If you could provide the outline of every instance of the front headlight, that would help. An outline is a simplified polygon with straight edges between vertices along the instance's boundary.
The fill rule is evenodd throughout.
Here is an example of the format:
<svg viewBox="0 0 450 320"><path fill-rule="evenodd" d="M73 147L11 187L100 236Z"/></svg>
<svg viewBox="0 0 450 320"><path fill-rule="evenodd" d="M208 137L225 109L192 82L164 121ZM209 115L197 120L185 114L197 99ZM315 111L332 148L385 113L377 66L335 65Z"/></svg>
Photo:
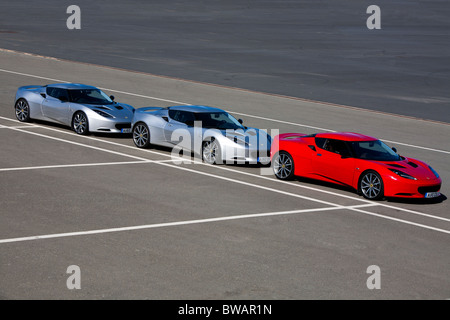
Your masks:
<svg viewBox="0 0 450 320"><path fill-rule="evenodd" d="M418 179L402 171L394 169L388 169L393 172L399 176L404 178L413 180L417 180Z"/></svg>
<svg viewBox="0 0 450 320"><path fill-rule="evenodd" d="M436 178L439 178L439 174L430 166L429 165L429 169L432 171Z"/></svg>
<svg viewBox="0 0 450 320"><path fill-rule="evenodd" d="M94 109L93 111L102 116L106 118L113 118L113 116L107 113L100 110L98 110Z"/></svg>

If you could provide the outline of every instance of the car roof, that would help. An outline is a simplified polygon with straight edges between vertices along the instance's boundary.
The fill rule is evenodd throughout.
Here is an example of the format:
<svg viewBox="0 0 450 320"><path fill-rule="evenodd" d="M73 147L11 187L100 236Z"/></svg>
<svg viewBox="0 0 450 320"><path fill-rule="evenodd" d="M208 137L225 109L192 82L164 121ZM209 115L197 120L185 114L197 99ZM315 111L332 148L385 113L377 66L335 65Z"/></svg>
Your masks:
<svg viewBox="0 0 450 320"><path fill-rule="evenodd" d="M49 87L66 89L97 89L96 87L83 84L75 83L60 83L56 84L51 84L46 86Z"/></svg>
<svg viewBox="0 0 450 320"><path fill-rule="evenodd" d="M192 112L197 113L201 113L220 112L226 112L223 110L218 108L206 106L198 105L189 105L185 106L172 106L167 108L170 110L176 110Z"/></svg>
<svg viewBox="0 0 450 320"><path fill-rule="evenodd" d="M340 140L347 141L370 141L379 140L373 137L361 134L352 132L331 132L329 133L319 133L315 135L316 137L323 138Z"/></svg>

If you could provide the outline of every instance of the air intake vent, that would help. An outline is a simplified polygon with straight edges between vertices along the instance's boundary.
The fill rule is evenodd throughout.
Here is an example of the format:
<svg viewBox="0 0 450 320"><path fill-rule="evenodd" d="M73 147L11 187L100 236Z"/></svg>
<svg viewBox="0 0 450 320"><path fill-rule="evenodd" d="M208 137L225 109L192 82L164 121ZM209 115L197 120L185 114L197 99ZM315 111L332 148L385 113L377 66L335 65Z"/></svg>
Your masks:
<svg viewBox="0 0 450 320"><path fill-rule="evenodd" d="M435 185L433 186L429 186L419 187L418 190L419 193L424 194L428 192L438 192L440 190L441 186L442 185Z"/></svg>
<svg viewBox="0 0 450 320"><path fill-rule="evenodd" d="M123 107L121 106L116 106L116 109L121 110L123 110Z"/></svg>
<svg viewBox="0 0 450 320"><path fill-rule="evenodd" d="M408 164L414 168L417 168L418 166L418 165L412 162L408 162Z"/></svg>
<svg viewBox="0 0 450 320"><path fill-rule="evenodd" d="M396 164L389 164L389 166L399 168L404 168L406 167Z"/></svg>

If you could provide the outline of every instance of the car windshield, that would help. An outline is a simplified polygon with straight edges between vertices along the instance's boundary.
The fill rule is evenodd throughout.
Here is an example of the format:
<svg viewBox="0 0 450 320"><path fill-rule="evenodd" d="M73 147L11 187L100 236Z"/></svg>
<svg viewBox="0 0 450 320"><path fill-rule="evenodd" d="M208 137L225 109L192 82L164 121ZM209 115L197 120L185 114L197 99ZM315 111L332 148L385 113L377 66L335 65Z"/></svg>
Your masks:
<svg viewBox="0 0 450 320"><path fill-rule="evenodd" d="M101 105L112 104L113 102L105 93L98 89L77 89L73 90L69 90L70 96L70 101L75 103Z"/></svg>
<svg viewBox="0 0 450 320"><path fill-rule="evenodd" d="M213 113L194 113L196 121L202 121L202 127L206 128L229 129L245 129L234 117L229 114L225 112L215 112Z"/></svg>
<svg viewBox="0 0 450 320"><path fill-rule="evenodd" d="M396 153L389 147L385 144L379 140L372 140L374 141L351 142L350 144L353 150L356 157L357 158L365 160L388 161L396 161L400 160L400 156Z"/></svg>

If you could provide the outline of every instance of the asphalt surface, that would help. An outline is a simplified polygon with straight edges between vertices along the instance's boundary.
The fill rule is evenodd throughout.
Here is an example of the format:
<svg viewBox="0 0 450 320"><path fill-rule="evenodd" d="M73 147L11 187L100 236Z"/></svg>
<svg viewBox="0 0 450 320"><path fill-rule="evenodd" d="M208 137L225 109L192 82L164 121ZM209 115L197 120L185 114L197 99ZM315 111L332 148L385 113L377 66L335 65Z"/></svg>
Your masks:
<svg viewBox="0 0 450 320"><path fill-rule="evenodd" d="M0 52L0 217L0 299L355 299L450 299L450 277L448 248L450 244L450 212L448 202L450 171L450 127L445 124L252 92L154 76L145 74L4 51ZM442 197L436 201L392 201L368 202L350 190L310 181L282 182L262 173L263 168L255 166L208 166L200 164L175 165L171 160L170 150L155 148L144 151L136 148L129 136L94 135L81 137L64 127L42 122L23 124L14 120L13 99L17 86L52 83L60 81L81 82L103 88L105 92L136 107L177 105L185 103L217 106L228 110L248 125L279 132L299 132L310 133L326 130L349 130L379 137L399 150L400 154L420 159L432 165L443 178ZM69 290L65 283L70 276L66 271L70 265L80 266L81 274L81 289ZM368 290L366 283L368 278L367 267L377 265L381 271L381 289Z"/></svg>
<svg viewBox="0 0 450 320"><path fill-rule="evenodd" d="M446 0L400 0L396 1L384 0L375 1L381 10L381 30L370 30L366 27L367 9L374 2L369 0L249 1L236 0L222 1L199 0L185 1L121 1L117 0L99 1L80 0L75 3L81 8L81 30L66 29L67 8L73 2L56 0L26 1L20 0L2 3L0 13L0 48L32 53L211 83L327 102L446 122L450 122L449 104L450 70L450 3Z"/></svg>

